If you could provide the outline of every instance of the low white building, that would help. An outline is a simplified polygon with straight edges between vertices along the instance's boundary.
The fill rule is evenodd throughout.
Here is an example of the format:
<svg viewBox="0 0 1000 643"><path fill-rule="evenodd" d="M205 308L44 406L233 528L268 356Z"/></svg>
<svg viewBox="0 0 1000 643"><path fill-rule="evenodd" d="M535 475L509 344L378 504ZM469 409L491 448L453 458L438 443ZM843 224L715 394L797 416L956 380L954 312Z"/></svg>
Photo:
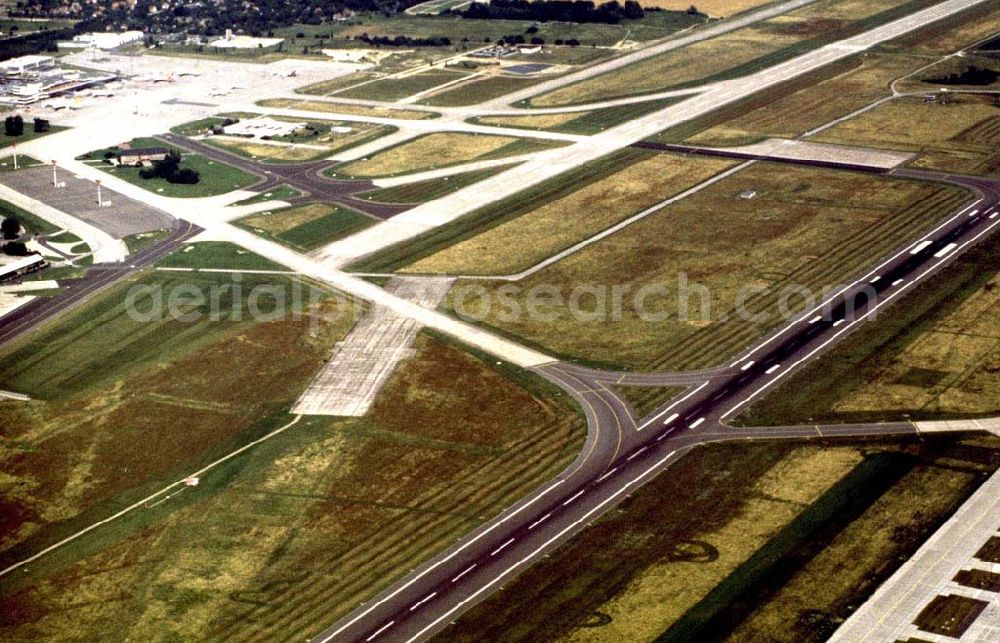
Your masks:
<svg viewBox="0 0 1000 643"><path fill-rule="evenodd" d="M277 46L285 40L282 38L263 38L241 35L234 35L231 30L227 30L224 37L210 42L209 46L220 48L245 49L266 48Z"/></svg>
<svg viewBox="0 0 1000 643"><path fill-rule="evenodd" d="M269 138L283 136L287 136L300 129L307 127L307 122L292 122L278 120L264 116L240 121L224 127L223 132L228 135L251 138Z"/></svg>
<svg viewBox="0 0 1000 643"><path fill-rule="evenodd" d="M0 73L7 77L16 77L53 66L54 60L53 56L39 55L27 55L0 62Z"/></svg>
<svg viewBox="0 0 1000 643"><path fill-rule="evenodd" d="M93 48L105 50L114 49L121 46L143 40L144 34L140 31L133 30L122 32L94 32L75 35L71 41L61 41L57 43L59 48Z"/></svg>

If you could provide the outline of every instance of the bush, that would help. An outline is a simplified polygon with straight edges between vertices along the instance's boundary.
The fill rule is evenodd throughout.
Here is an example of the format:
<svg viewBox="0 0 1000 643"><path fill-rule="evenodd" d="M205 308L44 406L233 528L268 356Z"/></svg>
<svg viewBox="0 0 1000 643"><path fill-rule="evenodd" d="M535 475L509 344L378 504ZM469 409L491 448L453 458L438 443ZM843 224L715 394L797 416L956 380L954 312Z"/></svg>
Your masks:
<svg viewBox="0 0 1000 643"><path fill-rule="evenodd" d="M19 235L21 227L19 220L12 216L7 216L0 224L0 235L4 239L9 240L16 239Z"/></svg>
<svg viewBox="0 0 1000 643"><path fill-rule="evenodd" d="M31 254L24 243L15 241L11 241L3 245L3 253L12 256L27 256Z"/></svg>

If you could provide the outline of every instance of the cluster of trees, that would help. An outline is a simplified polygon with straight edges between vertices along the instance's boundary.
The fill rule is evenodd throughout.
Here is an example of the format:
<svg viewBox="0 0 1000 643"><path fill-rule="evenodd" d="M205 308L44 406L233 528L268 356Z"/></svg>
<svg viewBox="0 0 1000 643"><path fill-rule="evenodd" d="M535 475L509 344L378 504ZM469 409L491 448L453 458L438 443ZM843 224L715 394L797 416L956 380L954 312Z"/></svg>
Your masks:
<svg viewBox="0 0 1000 643"><path fill-rule="evenodd" d="M356 38L372 46L407 47L426 47L447 46L451 46L451 40L447 37L413 38L406 36L398 35L392 38L385 36L369 36L366 32Z"/></svg>
<svg viewBox="0 0 1000 643"><path fill-rule="evenodd" d="M4 214L3 220L0 224L0 236L5 240L10 240L17 239L20 234L21 224L17 218L8 214Z"/></svg>
<svg viewBox="0 0 1000 643"><path fill-rule="evenodd" d="M56 0L20 0L10 14L14 17L49 17L78 19L84 22L85 30L136 29L157 33L184 32L209 36L221 35L228 28L255 36L261 36L274 28L296 24L318 25L355 12L378 12L388 16L398 13L421 0L252 0L214 0L210 2L190 2L176 0L164 11L162 0L137 0L133 3L116 0L94 0L87 2L62 3Z"/></svg>
<svg viewBox="0 0 1000 643"><path fill-rule="evenodd" d="M15 137L23 135L24 131L24 123L23 118L19 115L7 116L4 120L4 132L7 137ZM40 133L49 131L51 126L48 119L34 118L33 127L33 132Z"/></svg>
<svg viewBox="0 0 1000 643"><path fill-rule="evenodd" d="M984 86L992 84L1000 78L1000 73L991 69L969 65L960 73L952 73L946 76L926 79L923 82L931 84L950 85L965 85Z"/></svg>
<svg viewBox="0 0 1000 643"><path fill-rule="evenodd" d="M175 150L170 150L164 159L153 162L152 167L141 169L140 176L144 179L161 178L170 183L179 184L196 184L201 180L198 172L190 168L181 168L181 155Z"/></svg>
<svg viewBox="0 0 1000 643"><path fill-rule="evenodd" d="M487 19L551 21L616 24L624 20L635 20L644 17L644 10L640 4L634 0L626 0L623 5L614 0L597 5L589 0L539 0L535 1L519 0L493 0L489 3L472 3L467 9L450 12L468 19Z"/></svg>

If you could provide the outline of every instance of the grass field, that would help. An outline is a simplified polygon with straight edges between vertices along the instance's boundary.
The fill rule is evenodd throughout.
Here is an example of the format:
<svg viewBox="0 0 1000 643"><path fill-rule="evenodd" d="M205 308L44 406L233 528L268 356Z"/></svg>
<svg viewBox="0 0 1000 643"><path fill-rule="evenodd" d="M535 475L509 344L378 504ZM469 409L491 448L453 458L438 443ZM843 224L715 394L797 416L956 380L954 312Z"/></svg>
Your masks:
<svg viewBox="0 0 1000 643"><path fill-rule="evenodd" d="M168 636L233 640L252 636L308 638L452 540L494 514L569 463L583 439L582 421L566 400L525 373L507 372L439 340L421 337L414 357L400 366L365 419L309 418L203 479L199 486L114 528L120 533L76 546L61 566L33 567L31 573L0 585L0 630L7 639L33 634L51 640L68 636L130 638ZM305 349L249 332L244 340L269 357L264 380ZM241 395L262 394L244 380ZM82 601L89 606L84 616L69 608ZM293 371L283 386L298 384Z"/></svg>
<svg viewBox="0 0 1000 643"><path fill-rule="evenodd" d="M993 103L992 97L966 95L959 97L951 97L945 103L939 102L927 103L921 98L894 100L839 124L814 137L818 141L920 152L919 158L911 164L913 167L954 172L996 174L1000 173L1000 110Z"/></svg>
<svg viewBox="0 0 1000 643"><path fill-rule="evenodd" d="M898 419L930 419L993 416L1000 412L1000 339L989 311L996 309L1000 287L1000 239L995 234L909 293L905 306L893 306L873 324L850 341L836 347L753 406L738 421L749 424L783 424L805 422L850 422Z"/></svg>
<svg viewBox="0 0 1000 643"><path fill-rule="evenodd" d="M666 107L682 100L684 97L678 97L603 108L590 111L553 114L544 114L525 116L489 116L471 120L482 124L557 131L566 133L587 135L599 133L607 129Z"/></svg>
<svg viewBox="0 0 1000 643"><path fill-rule="evenodd" d="M824 79L732 118L724 123L704 130L687 139L690 143L708 145L740 144L767 137L795 137L850 113L890 94L889 85L891 81L927 64L926 60L907 56L874 55L857 58L829 78Z"/></svg>
<svg viewBox="0 0 1000 643"><path fill-rule="evenodd" d="M210 133L213 127L220 125L226 120L222 117L207 117L175 126L170 129L172 133L184 136L196 136Z"/></svg>
<svg viewBox="0 0 1000 643"><path fill-rule="evenodd" d="M826 288L845 281L886 252L920 233L970 198L963 190L916 182L817 169L782 167L780 172L761 162L716 183L520 281L514 301L526 311L527 299L539 286L559 293L555 300L540 306L537 314L502 320L503 308L496 306L497 286L476 294L462 280L453 288L452 306L460 295L466 311L480 312L492 304L484 323L568 358L639 369L686 369L717 365L750 345L803 305L804 299L794 293L805 287L818 298ZM591 316L595 312L582 304L578 315L569 307L574 289L581 284L598 285L608 292L616 285L626 286L635 294L657 287L669 290L640 301L629 294L620 306L606 312L611 322ZM742 192L753 189L759 193L753 200L738 197Z"/></svg>
<svg viewBox="0 0 1000 643"><path fill-rule="evenodd" d="M46 220L36 215L6 201L0 199L0 217L14 216L19 220L23 228L32 234L49 234L58 231L58 227L50 223Z"/></svg>
<svg viewBox="0 0 1000 643"><path fill-rule="evenodd" d="M170 254L157 262L157 266L172 268L198 268L240 270L288 270L285 267L228 242L205 241L185 245L180 249Z"/></svg>
<svg viewBox="0 0 1000 643"><path fill-rule="evenodd" d="M378 189L364 193L360 196L374 201L388 203L422 203L439 198L506 170L512 166L501 166L451 176L425 180L392 187Z"/></svg>
<svg viewBox="0 0 1000 643"><path fill-rule="evenodd" d="M378 74L368 71L355 72L328 80L315 83L295 89L296 93L325 96L358 84L378 79Z"/></svg>
<svg viewBox="0 0 1000 643"><path fill-rule="evenodd" d="M265 237L285 244L303 252L311 250L374 224L376 220L364 214L337 205L324 203L310 203L308 204L250 215L234 222L238 226Z"/></svg>
<svg viewBox="0 0 1000 643"><path fill-rule="evenodd" d="M243 139L212 137L204 140L208 144L244 157L265 162L303 162L326 157L330 155L330 150L325 148L317 149L313 147L301 146L290 144L276 144Z"/></svg>
<svg viewBox="0 0 1000 643"><path fill-rule="evenodd" d="M275 200L285 200L297 197L302 196L301 192L287 185L282 184L268 192L259 194L255 196L237 202L232 205L239 206L248 205Z"/></svg>
<svg viewBox="0 0 1000 643"><path fill-rule="evenodd" d="M308 337L306 321L264 324L236 320L233 309L247 304L228 291L219 297L218 322L210 319L209 304L182 306L183 313L199 312L198 319L186 322L168 315L147 322L129 315L126 304L130 287L185 288L208 297L213 285L232 284L231 275L158 273L138 278L4 350L1 355L3 387L29 393L36 402L2 405L5 442L4 470L9 482L3 495L5 522L0 548L12 555L10 548L31 538L37 543L52 539L74 524L74 519L108 508L128 497L130 492L177 473L178 464L190 466L234 441L246 440L259 420L287 407L324 358L328 349L347 329L346 321L326 327L322 336ZM244 274L242 283L245 293L265 279ZM289 289L288 278L268 276L266 283ZM135 309L147 312L154 305L140 298ZM272 359L274 347L285 345L281 360ZM243 338L255 337L254 348L243 346Z"/></svg>
<svg viewBox="0 0 1000 643"><path fill-rule="evenodd" d="M433 94L420 101L423 104L437 106L458 106L473 105L486 101L523 89L541 81L544 78L521 77L498 75L488 75Z"/></svg>
<svg viewBox="0 0 1000 643"><path fill-rule="evenodd" d="M473 161L517 155L554 148L566 144L561 141L527 140L508 136L442 132L425 135L379 152L368 158L337 166L332 170L339 176L368 177L386 177L436 169Z"/></svg>
<svg viewBox="0 0 1000 643"><path fill-rule="evenodd" d="M700 11L713 17L729 17L769 3L772 0L704 0L696 5ZM692 5L684 0L647 0L642 6L647 7L655 7L668 10L681 11L686 10Z"/></svg>
<svg viewBox="0 0 1000 643"><path fill-rule="evenodd" d="M392 108L371 107L342 103L334 103L303 99L274 98L276 99L265 99L257 102L259 106L307 111L386 118L394 118L408 120L419 120L438 116L430 112Z"/></svg>
<svg viewBox="0 0 1000 643"><path fill-rule="evenodd" d="M616 386L615 390L617 394L631 404L638 417L642 418L651 413L657 408L672 399L680 395L685 389L679 386L671 387L644 387Z"/></svg>
<svg viewBox="0 0 1000 643"><path fill-rule="evenodd" d="M885 23L933 3L932 0L825 0L787 13L773 19L651 58L621 70L599 76L555 90L532 99L530 104L540 107L577 104L656 92L744 76L824 45Z"/></svg>
<svg viewBox="0 0 1000 643"><path fill-rule="evenodd" d="M459 80L468 74L438 67L430 70L406 76L382 79L356 87L337 91L336 96L341 97L385 101L396 101L450 82Z"/></svg>
<svg viewBox="0 0 1000 643"><path fill-rule="evenodd" d="M404 268L402 272L429 273L505 275L525 269L565 248L717 174L736 164L730 161L638 152L621 156L620 170L585 184L577 184L575 190L561 198L541 203L533 203L523 212L510 212L513 218L475 236L461 241Z"/></svg>
<svg viewBox="0 0 1000 643"><path fill-rule="evenodd" d="M14 144L22 145L32 140L62 131L69 128L51 125L49 131L39 133L33 131L33 123L31 119L25 118L23 135L17 136L7 136L4 131L0 130L0 149L7 148Z"/></svg>
<svg viewBox="0 0 1000 643"><path fill-rule="evenodd" d="M172 184L161 178L143 179L140 175L141 168L133 166L115 166L102 163L94 166L108 173L150 191L170 197L193 198L215 196L246 187L258 182L260 178L235 167L216 162L194 153L182 153L181 168L189 168L198 172L200 179L197 184ZM163 146L164 142L151 138L144 138L131 141L128 146L133 147ZM100 151L94 151L87 155L93 158L101 158Z"/></svg>
<svg viewBox="0 0 1000 643"><path fill-rule="evenodd" d="M851 442L718 445L697 448L543 561L537 563L438 636L444 641L502 640L507 641L555 640L589 642L654 640L819 641L829 635L829 626L872 592L981 482L1000 448L999 440L960 442L953 437L927 444ZM798 590L796 603L783 594L782 586ZM766 609L773 619L757 620ZM704 617L718 615L705 627Z"/></svg>

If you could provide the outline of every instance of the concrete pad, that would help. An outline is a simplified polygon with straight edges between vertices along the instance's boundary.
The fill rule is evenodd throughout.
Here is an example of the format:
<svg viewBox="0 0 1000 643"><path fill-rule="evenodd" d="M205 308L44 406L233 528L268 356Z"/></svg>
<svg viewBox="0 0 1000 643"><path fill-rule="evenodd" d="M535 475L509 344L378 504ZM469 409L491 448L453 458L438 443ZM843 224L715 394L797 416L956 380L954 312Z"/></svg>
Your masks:
<svg viewBox="0 0 1000 643"><path fill-rule="evenodd" d="M925 421L915 422L914 425L919 432L929 433L934 432L979 431L986 431L994 434L1000 436L1000 418L987 418L983 419L962 420L940 421Z"/></svg>
<svg viewBox="0 0 1000 643"><path fill-rule="evenodd" d="M958 585L951 580L959 570L971 568L975 554L1000 527L1000 471L992 475L962 507L889 579L829 639L830 643L876 643L913 638L931 641L944 640L989 643L997 641L1000 630L1000 594L982 591ZM960 639L940 637L919 630L912 621L937 595L963 595L989 602L989 606Z"/></svg>
<svg viewBox="0 0 1000 643"><path fill-rule="evenodd" d="M31 301L36 297L33 296L21 296L4 293L0 293L0 318L5 316Z"/></svg>
<svg viewBox="0 0 1000 643"><path fill-rule="evenodd" d="M17 171L0 174L0 182L21 193L88 223L117 239L143 232L168 228L173 225L173 218L166 213L102 186L102 199L112 205L103 207L97 203L97 187L92 181L78 177L64 169L57 172L60 183L65 183L64 187L54 188L52 184L52 171L50 167L38 166Z"/></svg>
<svg viewBox="0 0 1000 643"><path fill-rule="evenodd" d="M40 280L38 281L33 281L17 284L13 284L0 286L0 295L8 293L16 293L58 288L58 282L54 280Z"/></svg>
<svg viewBox="0 0 1000 643"><path fill-rule="evenodd" d="M305 415L364 416L400 361L413 356L412 345L422 325L410 318L402 316L384 307L374 305L368 310L342 342L338 344L332 357L315 378L293 407L292 413ZM431 279L394 278L386 285L386 290L406 300L427 308L434 308L444 298L454 280L449 278Z"/></svg>
<svg viewBox="0 0 1000 643"><path fill-rule="evenodd" d="M895 168L911 160L916 154L889 150L855 147L776 138L772 138L756 144L724 148L710 148L729 151L763 155L781 159L837 162L886 169Z"/></svg>

